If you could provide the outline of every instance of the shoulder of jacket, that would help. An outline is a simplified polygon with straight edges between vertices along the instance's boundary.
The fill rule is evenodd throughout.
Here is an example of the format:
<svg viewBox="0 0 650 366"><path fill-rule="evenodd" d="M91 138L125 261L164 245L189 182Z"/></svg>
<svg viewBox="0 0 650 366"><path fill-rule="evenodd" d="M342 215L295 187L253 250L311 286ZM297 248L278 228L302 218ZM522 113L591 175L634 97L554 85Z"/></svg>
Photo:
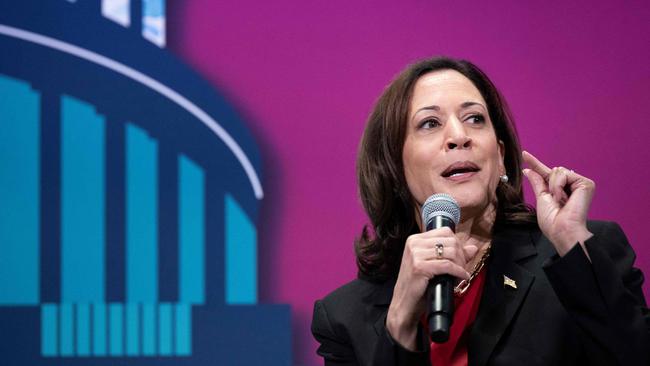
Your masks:
<svg viewBox="0 0 650 366"><path fill-rule="evenodd" d="M325 296L321 301L325 305L329 307L334 306L334 307L346 305L354 306L354 305L359 304L367 297L384 286L386 284L372 282L362 279L357 278L337 288Z"/></svg>

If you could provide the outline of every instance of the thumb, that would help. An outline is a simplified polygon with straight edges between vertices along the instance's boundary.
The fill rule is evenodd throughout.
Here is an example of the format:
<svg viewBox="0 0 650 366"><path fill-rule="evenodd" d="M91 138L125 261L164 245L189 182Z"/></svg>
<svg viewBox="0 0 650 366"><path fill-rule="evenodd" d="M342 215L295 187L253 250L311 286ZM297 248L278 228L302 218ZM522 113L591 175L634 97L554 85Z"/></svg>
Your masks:
<svg viewBox="0 0 650 366"><path fill-rule="evenodd" d="M538 198L544 193L548 192L546 183L540 174L530 169L523 169L523 173L527 178L533 190L536 197Z"/></svg>

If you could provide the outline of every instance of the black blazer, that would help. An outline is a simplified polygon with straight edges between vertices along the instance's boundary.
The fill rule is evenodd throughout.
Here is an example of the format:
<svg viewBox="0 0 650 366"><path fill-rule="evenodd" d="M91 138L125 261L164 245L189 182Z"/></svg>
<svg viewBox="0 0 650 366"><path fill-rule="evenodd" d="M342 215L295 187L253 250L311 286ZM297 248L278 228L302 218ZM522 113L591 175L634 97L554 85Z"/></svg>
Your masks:
<svg viewBox="0 0 650 366"><path fill-rule="evenodd" d="M493 365L650 365L650 315L642 292L643 274L633 266L635 255L619 225L607 222L589 222L588 226L594 236L585 242L591 263L578 244L561 259L551 244L536 227L512 227L494 234L492 252L487 265L487 276L477 317L470 331L468 350L469 366ZM392 340L385 327L385 320L395 281L376 283L363 279L355 279L315 303L311 332L320 344L317 353L325 358L325 365L430 365L427 336L420 329L418 338L424 352L409 352ZM504 275L515 280L517 289L504 285Z"/></svg>

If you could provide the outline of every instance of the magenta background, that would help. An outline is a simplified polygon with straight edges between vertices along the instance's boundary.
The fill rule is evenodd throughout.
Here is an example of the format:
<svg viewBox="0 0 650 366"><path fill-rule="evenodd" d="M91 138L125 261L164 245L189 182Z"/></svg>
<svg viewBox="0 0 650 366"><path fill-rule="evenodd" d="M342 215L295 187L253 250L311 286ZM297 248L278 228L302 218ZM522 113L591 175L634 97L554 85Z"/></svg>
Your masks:
<svg viewBox="0 0 650 366"><path fill-rule="evenodd" d="M403 1L286 1L264 2L196 0L171 4L168 13L169 47L227 95L243 114L260 145L264 161L264 197L260 227L260 301L292 304L295 364L320 364L309 329L313 301L356 276L352 244L366 220L356 193L354 165L357 146L367 114L386 83L409 62L428 56L441 54L470 59L486 71L506 97L512 109L524 147L550 165L564 165L596 180L597 190L589 217L619 221L638 254L637 266L650 274L650 255L646 219L650 196L647 141L650 136L650 51L648 45L650 6L642 1L615 2L593 1L530 4L522 1L479 2Z"/></svg>

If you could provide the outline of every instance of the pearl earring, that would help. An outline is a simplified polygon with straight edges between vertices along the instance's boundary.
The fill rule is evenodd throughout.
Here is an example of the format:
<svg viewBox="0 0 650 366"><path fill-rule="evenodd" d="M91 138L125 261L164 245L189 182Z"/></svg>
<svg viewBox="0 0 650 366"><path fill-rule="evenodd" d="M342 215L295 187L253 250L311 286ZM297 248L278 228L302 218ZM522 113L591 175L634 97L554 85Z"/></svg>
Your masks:
<svg viewBox="0 0 650 366"><path fill-rule="evenodd" d="M500 182L505 184L506 183L510 180L509 179L507 175L508 174L504 174L499 177L500 178Z"/></svg>

